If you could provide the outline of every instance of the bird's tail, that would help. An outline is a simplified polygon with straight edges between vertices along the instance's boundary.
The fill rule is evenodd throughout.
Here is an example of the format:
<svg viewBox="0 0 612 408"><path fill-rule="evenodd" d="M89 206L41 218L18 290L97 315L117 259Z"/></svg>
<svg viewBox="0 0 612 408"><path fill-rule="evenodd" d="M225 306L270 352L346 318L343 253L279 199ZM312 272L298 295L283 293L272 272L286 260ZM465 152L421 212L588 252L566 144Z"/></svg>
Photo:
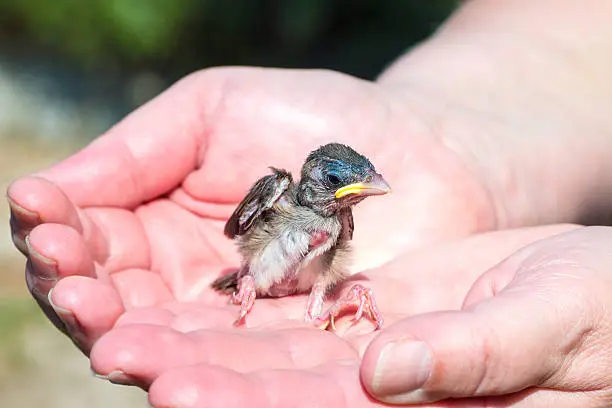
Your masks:
<svg viewBox="0 0 612 408"><path fill-rule="evenodd" d="M220 277L211 283L211 287L215 290L224 293L231 294L237 290L238 282L238 277L239 273L238 271Z"/></svg>

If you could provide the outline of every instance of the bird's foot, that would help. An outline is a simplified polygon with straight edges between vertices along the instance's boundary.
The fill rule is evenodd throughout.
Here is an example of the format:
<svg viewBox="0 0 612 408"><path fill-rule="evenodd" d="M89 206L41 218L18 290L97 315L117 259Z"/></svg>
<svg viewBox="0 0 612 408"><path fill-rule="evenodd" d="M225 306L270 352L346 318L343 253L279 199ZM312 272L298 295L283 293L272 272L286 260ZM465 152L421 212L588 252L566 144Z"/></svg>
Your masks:
<svg viewBox="0 0 612 408"><path fill-rule="evenodd" d="M233 293L230 300L234 304L240 304L241 308L239 316L234 323L235 327L243 323L244 319L253 307L256 297L255 283L253 277L249 275L245 275L238 280L238 291Z"/></svg>
<svg viewBox="0 0 612 408"><path fill-rule="evenodd" d="M381 328L384 321L381 314L376 305L372 292L372 290L361 285L356 284L317 320L317 326L324 330L330 327L335 331L335 318L345 309L357 306L357 310L354 316L354 321L356 322L363 318L365 313L374 322L377 330Z"/></svg>

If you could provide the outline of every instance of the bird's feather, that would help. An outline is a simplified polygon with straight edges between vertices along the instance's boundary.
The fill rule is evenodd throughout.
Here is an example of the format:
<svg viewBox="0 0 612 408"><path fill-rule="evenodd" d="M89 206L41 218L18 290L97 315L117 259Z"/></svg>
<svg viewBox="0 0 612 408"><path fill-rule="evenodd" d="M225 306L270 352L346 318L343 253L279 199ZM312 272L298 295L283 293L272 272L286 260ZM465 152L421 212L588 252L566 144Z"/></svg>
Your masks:
<svg viewBox="0 0 612 408"><path fill-rule="evenodd" d="M214 280L211 285L212 288L222 293L231 294L237 290L239 275L239 270L222 276Z"/></svg>
<svg viewBox="0 0 612 408"><path fill-rule="evenodd" d="M286 190L293 184L293 179L291 174L285 170L269 167L274 173L265 176L256 181L234 212L228 220L225 226L224 233L227 237L232 238L245 234L258 218L267 210L273 207Z"/></svg>

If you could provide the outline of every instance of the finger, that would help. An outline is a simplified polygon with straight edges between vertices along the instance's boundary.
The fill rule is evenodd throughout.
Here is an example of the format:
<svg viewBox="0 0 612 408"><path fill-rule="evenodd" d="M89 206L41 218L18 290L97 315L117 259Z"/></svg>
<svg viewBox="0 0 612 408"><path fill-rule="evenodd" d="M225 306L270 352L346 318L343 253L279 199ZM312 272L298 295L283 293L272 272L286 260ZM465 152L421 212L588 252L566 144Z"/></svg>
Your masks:
<svg viewBox="0 0 612 408"><path fill-rule="evenodd" d="M218 364L243 372L267 367L271 364L279 368L306 367L319 364L333 358L355 358L356 354L344 341L330 333L323 333L316 329L299 329L258 332L250 330L215 331L207 330L185 334L168 328L151 325L131 325L117 328L101 338L95 345L91 354L92 369L103 376L115 372L123 373L128 379L137 379L138 384L149 384L162 373L172 368L199 363Z"/></svg>
<svg viewBox="0 0 612 408"><path fill-rule="evenodd" d="M49 294L48 301L55 312L61 319L69 335L86 355L91 351L91 347L100 337L111 329L119 317L124 311L120 298L117 293L112 287L94 279L80 276L70 276L59 281L53 290Z"/></svg>
<svg viewBox="0 0 612 408"><path fill-rule="evenodd" d="M129 297L136 296L133 292L137 292L136 288L131 287L132 291L128 294L123 294L122 298L128 297L128 299L123 301L128 304L126 313L117 322L116 327L131 325L150 325L165 326L182 333L187 333L207 329L229 329L234 327L233 322L236 316L236 312L228 310L224 308L212 307L200 302L184 302L178 303L173 301L165 303L162 302L155 306L133 308L129 306Z"/></svg>
<svg viewBox="0 0 612 408"><path fill-rule="evenodd" d="M73 229L83 236L93 258L99 262L104 262L108 255L105 234L93 220L85 213L76 208L63 191L54 183L39 177L24 177L13 182L8 188L7 195L11 211L11 226L13 242L27 256L27 247L24 240L30 232L39 225L47 223L64 225Z"/></svg>
<svg viewBox="0 0 612 408"><path fill-rule="evenodd" d="M574 301L559 300L560 293L547 293L541 288L532 295L528 288L507 288L496 296L482 301L463 311L434 313L408 318L390 327L371 343L364 355L361 373L364 385L374 397L388 403L418 403L436 401L451 397L455 398L513 393L531 386L542 385L563 366L570 351L581 342L590 329L587 313Z"/></svg>
<svg viewBox="0 0 612 408"><path fill-rule="evenodd" d="M224 367L205 365L178 368L165 373L154 382L149 391L149 400L152 406L157 407L171 406L178 408L214 407L241 408L247 406L273 408L280 407L308 408L314 406L340 408L356 405L347 405L344 394L333 379L316 373L298 370L266 370L249 374L242 374ZM354 391L358 391L358 382L355 382Z"/></svg>
<svg viewBox="0 0 612 408"><path fill-rule="evenodd" d="M252 372L247 374L234 371L225 367L202 364L175 368L164 373L155 380L149 389L148 395L151 406L161 408L239 407L252 406L272 408L277 407L309 408L315 405L321 408L372 408L382 406L368 397L361 388L358 379L358 362L337 361L311 370L275 370L271 369ZM419 405L420 408L472 408L477 407L504 408L526 408L547 407L570 408L588 407L597 402L596 396L581 393L573 394L552 390L534 390L509 396L481 399L458 400Z"/></svg>
<svg viewBox="0 0 612 408"><path fill-rule="evenodd" d="M357 360L346 362L340 361L323 365L310 370L292 370L266 369L244 374L223 367L204 364L170 370L162 375L154 382L149 391L149 401L155 407L171 406L176 408L217 407L242 407L247 406L308 408L313 406L335 408L351 407L351 408L376 406L365 394L359 385Z"/></svg>
<svg viewBox="0 0 612 408"><path fill-rule="evenodd" d="M494 296L510 284L517 276L517 271L530 269L525 262L534 252L538 252L540 248L544 248L545 256L556 258L561 266L563 256L570 255L569 251L560 251L554 247L566 237L580 238L587 228L571 224L559 224L547 226L528 228L523 228L516 230L509 230L510 233L523 232L538 232L531 236L532 240L520 242L504 255L494 259L503 259L503 263L490 264L488 269L475 279L463 301L462 308L466 309L486 298ZM495 232L499 238L503 238L503 232ZM580 242L574 241L573 244L580 246ZM603 237L603 242L610 238ZM518 237L519 233L514 235Z"/></svg>
<svg viewBox="0 0 612 408"><path fill-rule="evenodd" d="M230 367L248 369L256 367L259 358L250 354L251 352L264 354L276 362L282 367L290 367L290 361L283 353L273 347L272 342L268 343L243 336L239 336L216 332L207 332L201 340L192 335L184 334L165 327L146 325L131 325L117 328L100 339L93 349L90 357L92 369L100 375L113 376L113 381L123 383L133 384L146 389L160 374L172 368L204 362L209 363L225 360L225 364Z"/></svg>
<svg viewBox="0 0 612 408"><path fill-rule="evenodd" d="M334 360L311 369L296 369L284 370L269 368L246 373L239 373L225 367L202 364L169 370L156 379L149 390L149 402L154 407L194 408L205 407L238 407L253 406L275 408L309 408L315 406L322 408L370 408L381 407L380 403L372 400L363 390L359 382L359 361L355 360ZM420 405L421 408L466 408L484 405L472 402L462 403L457 401L443 404Z"/></svg>
<svg viewBox="0 0 612 408"><path fill-rule="evenodd" d="M234 323L240 309L232 304L229 308L227 297L219 306L212 305L208 302L162 302L157 307L131 308L127 305L128 313L120 319L120 325L139 324L151 324L167 326L181 333L188 333L206 329L223 330L235 328ZM249 315L249 319L246 327L254 328L259 331L302 328L313 328L309 324L304 322L301 318L289 319L281 311L292 307L292 304L272 305L273 299L263 299L257 311L253 310L253 316ZM137 288L131 287L136 293ZM123 298L132 295L122 295ZM368 327L371 332L371 324Z"/></svg>
<svg viewBox="0 0 612 408"><path fill-rule="evenodd" d="M95 277L95 269L91 255L82 236L74 229L65 225L48 223L39 225L32 230L26 240L27 249L32 263L32 273L35 282L46 281L56 281L64 277L76 275L91 277Z"/></svg>
<svg viewBox="0 0 612 408"><path fill-rule="evenodd" d="M195 408L203 407L210 408L215 408L274 407L260 384L251 380L246 376L230 369L217 366L200 365L196 366L180 367L169 371L160 376L150 387L148 396L150 404L154 407ZM297 407L292 404L290 406Z"/></svg>
<svg viewBox="0 0 612 408"><path fill-rule="evenodd" d="M432 248L406 254L383 266L361 274L367 278L366 284L373 289L374 294L385 293L385 296L377 296L377 304L381 310L400 310L409 315L437 310L459 310L466 300L466 294L472 290L475 281L482 280L483 273L522 248L540 240L579 228L571 224L552 225L488 232L474 235L456 242L440 244ZM483 281L482 289L489 297L491 290L487 286L488 282ZM516 270L512 268L506 268L506 278L511 278ZM407 283L398 285L397 281ZM454 288L449 293L448 288ZM383 276L387 279L378 279Z"/></svg>
<svg viewBox="0 0 612 408"><path fill-rule="evenodd" d="M25 241L28 258L26 265L26 285L39 306L52 323L65 334L69 335L65 324L53 309L49 301L49 293L58 281L64 277L78 275L94 277L94 264L82 238L74 229L61 224L43 224L35 227Z"/></svg>
<svg viewBox="0 0 612 408"><path fill-rule="evenodd" d="M36 177L24 177L11 183L7 190L7 194L11 215L10 222L13 242L22 253L27 254L25 239L32 229L42 223L56 223L69 226L82 233L82 225L77 210L64 193L54 184L44 179Z"/></svg>
<svg viewBox="0 0 612 408"><path fill-rule="evenodd" d="M171 292L163 281L160 275L151 271L142 269L129 269L117 272L111 275L114 286L123 300L126 309L145 308L153 306L169 301L173 299Z"/></svg>
<svg viewBox="0 0 612 408"><path fill-rule="evenodd" d="M10 212L10 225L12 242L21 253L27 256L28 253L25 239L32 228L41 223L39 215L32 211L28 210L11 199L10 196L7 196Z"/></svg>
<svg viewBox="0 0 612 408"><path fill-rule="evenodd" d="M206 147L204 141L204 122L209 99L199 97L207 90L203 88L202 73L197 73L183 79L157 97L129 115L119 123L79 152L38 175L57 183L73 202L80 207L99 206L112 206L130 208L163 194L176 187L197 165L202 150Z"/></svg>

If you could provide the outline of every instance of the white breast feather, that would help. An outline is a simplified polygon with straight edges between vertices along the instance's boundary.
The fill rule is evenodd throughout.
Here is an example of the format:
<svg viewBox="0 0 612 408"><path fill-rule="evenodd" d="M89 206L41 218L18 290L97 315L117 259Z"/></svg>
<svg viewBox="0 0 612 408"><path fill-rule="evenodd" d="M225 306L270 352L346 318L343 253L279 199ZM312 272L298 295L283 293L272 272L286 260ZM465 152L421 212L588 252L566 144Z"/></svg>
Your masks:
<svg viewBox="0 0 612 408"><path fill-rule="evenodd" d="M273 239L252 261L250 265L251 274L254 278L256 286L264 290L292 275L296 278L296 288L300 291L306 291L310 289L321 272L322 266L320 256L331 248L338 239L338 233L330 235L326 241L316 248L309 252L309 247L312 225L310 225L309 232L301 228L283 229L277 239ZM337 230L329 227L328 223L337 223L337 219L326 219L320 218L318 225L313 226L315 230L319 228L324 231Z"/></svg>

